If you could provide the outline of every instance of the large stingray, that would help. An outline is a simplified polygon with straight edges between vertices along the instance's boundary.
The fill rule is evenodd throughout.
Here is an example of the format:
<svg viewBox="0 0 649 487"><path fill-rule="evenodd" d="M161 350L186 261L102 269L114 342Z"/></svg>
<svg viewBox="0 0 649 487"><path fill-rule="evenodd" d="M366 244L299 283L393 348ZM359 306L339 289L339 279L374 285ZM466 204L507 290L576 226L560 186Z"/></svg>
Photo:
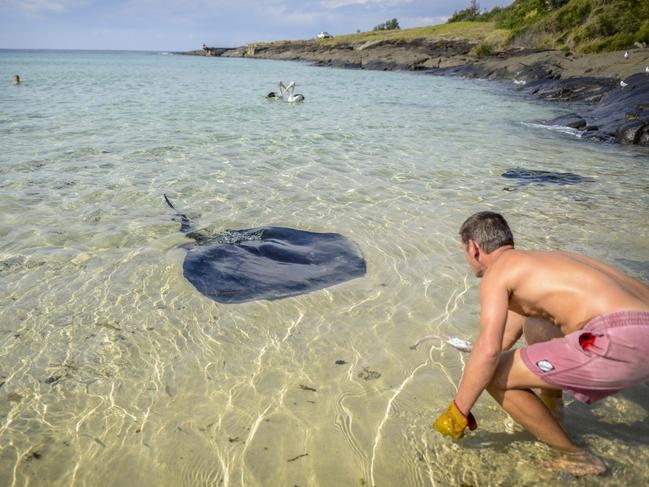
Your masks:
<svg viewBox="0 0 649 487"><path fill-rule="evenodd" d="M592 178L584 177L577 174L566 172L555 172L540 170L533 170L521 168L514 168L504 172L501 176L505 178L518 180L520 185L537 184L543 185L544 184L571 185L578 184L584 182L590 182L594 181Z"/></svg>
<svg viewBox="0 0 649 487"><path fill-rule="evenodd" d="M275 300L310 292L344 282L365 275L366 263L360 250L356 244L340 234L332 233L317 233L282 227L263 227L239 230L228 230L216 236L209 236L194 230L191 220L184 214L177 210L165 194L166 203L175 211L181 225L180 230L196 242L181 246L187 250L183 265L183 275L202 294L220 303L238 303L262 299Z"/></svg>

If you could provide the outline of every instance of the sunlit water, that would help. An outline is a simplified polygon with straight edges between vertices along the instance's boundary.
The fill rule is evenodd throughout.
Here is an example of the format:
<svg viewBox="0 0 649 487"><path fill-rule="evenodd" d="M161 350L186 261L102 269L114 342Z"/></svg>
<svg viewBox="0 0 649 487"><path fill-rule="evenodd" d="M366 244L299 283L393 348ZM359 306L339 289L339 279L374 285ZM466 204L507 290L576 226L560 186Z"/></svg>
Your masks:
<svg viewBox="0 0 649 487"><path fill-rule="evenodd" d="M646 150L586 142L527 123L561 114L566 107L527 101L498 84L409 74L320 69L296 63L130 53L0 52L0 399L0 485L209 485L288 486L553 485L570 479L539 467L552 453L524 432L511 430L501 409L485 394L474 409L479 431L457 444L431 432L430 425L453 397L467 356L432 340L410 349L418 339L433 332L474 340L478 331L478 281L468 271L457 241L458 226L473 212L484 209L500 210L509 219L521 248L566 248L600 258L646 280L649 276L649 154ZM213 231L271 225L343 234L358 243L368 263L367 276L327 289L283 300L222 306L204 297L182 276L185 239L161 197L164 191L200 226ZM577 441L601 455L611 469L606 477L577 481L575 485L641 485L649 475L649 387L642 385L589 407L570 402L565 427ZM500 174L515 167L573 172L593 179L574 186L520 186ZM307 102L295 106L263 99L279 80L296 80ZM10 85L15 72L24 78L21 86Z"/></svg>

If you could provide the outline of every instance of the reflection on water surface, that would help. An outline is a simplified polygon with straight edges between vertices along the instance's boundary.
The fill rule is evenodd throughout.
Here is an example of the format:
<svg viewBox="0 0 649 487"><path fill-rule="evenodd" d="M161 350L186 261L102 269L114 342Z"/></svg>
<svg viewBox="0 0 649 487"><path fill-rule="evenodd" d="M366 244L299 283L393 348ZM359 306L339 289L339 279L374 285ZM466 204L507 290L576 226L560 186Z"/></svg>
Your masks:
<svg viewBox="0 0 649 487"><path fill-rule="evenodd" d="M468 215L479 209L496 209L509 217L520 247L564 248L593 255L646 280L649 195L646 151L584 142L524 124L556 115L558 108L502 95L495 84L405 74L319 69L292 63L127 54L2 52L0 64L24 77L23 86L1 86L0 142L5 149L0 157L0 485L520 485L553 484L566 480L537 467L550 453L526 434L506 427L506 417L487 396L475 408L480 430L459 444L432 434L430 424L454 394L466 356L434 340L410 349L423 335L438 334L473 340L477 335L478 283L467 271L457 240L457 228ZM160 196L165 191L191 211L190 218L211 232L269 225L343 234L358 244L368 262L363 278L294 298L223 306L202 296L182 277L183 238ZM589 485L638 484L648 476L647 385L643 385L589 407L574 402L567 407L566 429L605 458L611 470L608 477L589 480ZM515 168L574 173L592 179L586 184L512 186L501 174ZM299 106L266 102L264 95L278 79L298 79L308 101ZM418 101L412 107L401 93Z"/></svg>

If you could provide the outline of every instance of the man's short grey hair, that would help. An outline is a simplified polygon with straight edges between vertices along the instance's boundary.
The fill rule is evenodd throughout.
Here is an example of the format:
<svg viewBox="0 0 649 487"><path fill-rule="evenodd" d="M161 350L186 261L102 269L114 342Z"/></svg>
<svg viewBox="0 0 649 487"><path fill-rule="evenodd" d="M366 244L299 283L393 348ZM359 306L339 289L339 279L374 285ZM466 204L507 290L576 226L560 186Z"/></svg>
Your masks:
<svg viewBox="0 0 649 487"><path fill-rule="evenodd" d="M498 213L487 211L482 211L470 216L462 225L459 232L464 245L471 240L477 242L481 249L487 253L490 253L499 248L506 245L514 246L514 241L512 233L504 217Z"/></svg>

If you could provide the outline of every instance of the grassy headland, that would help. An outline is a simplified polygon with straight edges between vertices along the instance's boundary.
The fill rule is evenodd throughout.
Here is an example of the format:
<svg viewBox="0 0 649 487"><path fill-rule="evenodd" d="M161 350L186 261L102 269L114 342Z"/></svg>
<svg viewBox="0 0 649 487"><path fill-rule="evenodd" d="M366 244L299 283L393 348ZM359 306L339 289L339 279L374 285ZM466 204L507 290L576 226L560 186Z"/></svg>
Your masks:
<svg viewBox="0 0 649 487"><path fill-rule="evenodd" d="M336 38L319 40L324 45L335 45L341 43L361 43L386 40L409 41L420 39L443 40L465 40L477 43L482 42L491 42L499 46L504 46L510 34L509 29L497 28L495 22L486 22L466 21L399 30L389 30L365 32L337 36Z"/></svg>
<svg viewBox="0 0 649 487"><path fill-rule="evenodd" d="M497 8L481 13L476 3L458 12L445 24L398 30L383 30L342 35L329 39L301 41L279 41L268 43L254 43L256 47L271 46L275 47L307 42L326 47L334 48L346 44L360 45L367 42L382 41L397 41L408 42L420 40L432 41L463 40L476 45L473 54L486 55L513 48L544 49L554 49L582 53L606 52L630 48L649 44L649 0L515 0L509 7Z"/></svg>
<svg viewBox="0 0 649 487"><path fill-rule="evenodd" d="M496 8L484 13L476 12L473 5L455 14L450 20L468 20L494 23L497 28L509 31L508 44L534 48L562 49L580 53L589 53L619 50L633 47L636 43L649 45L649 1L645 0L516 0L509 7Z"/></svg>
<svg viewBox="0 0 649 487"><path fill-rule="evenodd" d="M287 47L292 45L308 43L326 48L334 49L347 45L354 45L359 46L367 43L390 42L397 43L401 42L406 43L420 41L463 41L476 45L487 44L495 50L505 49L511 36L511 30L497 27L495 22L489 21L465 21L405 29L373 31L339 35L334 38L291 41L286 40L254 43L254 48L275 47Z"/></svg>

